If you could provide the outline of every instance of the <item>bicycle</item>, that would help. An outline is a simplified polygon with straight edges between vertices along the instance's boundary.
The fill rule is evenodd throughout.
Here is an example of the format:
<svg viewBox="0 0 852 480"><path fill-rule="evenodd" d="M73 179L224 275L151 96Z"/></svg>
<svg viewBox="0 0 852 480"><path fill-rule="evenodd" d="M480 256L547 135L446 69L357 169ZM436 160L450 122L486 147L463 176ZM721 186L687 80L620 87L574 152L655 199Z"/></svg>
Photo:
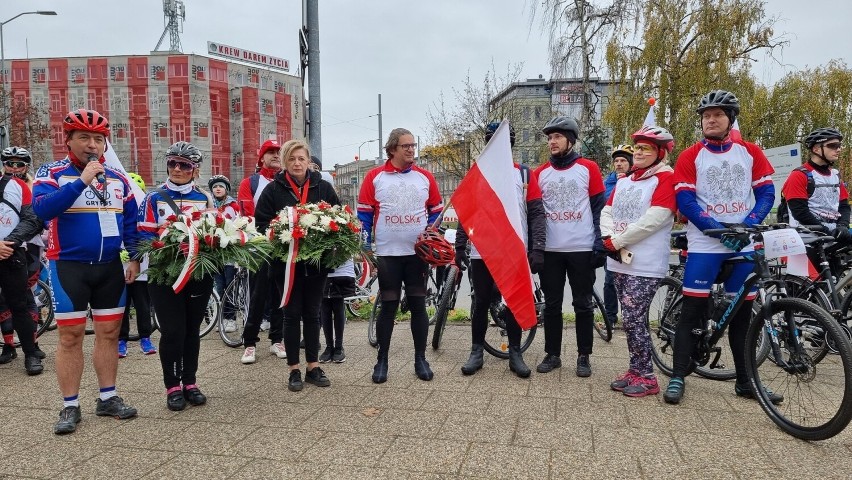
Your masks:
<svg viewBox="0 0 852 480"><path fill-rule="evenodd" d="M249 289L249 273L247 269L236 265L234 277L223 293L216 323L221 338L226 345L233 348L243 345L243 334L248 317L250 296Z"/></svg>
<svg viewBox="0 0 852 480"><path fill-rule="evenodd" d="M825 440L841 432L852 420L852 345L836 321L823 309L802 299L788 296L784 282L772 274L763 244L764 235L773 230L786 228L786 225L760 225L748 228L738 227L705 230L706 235L717 236L747 233L754 242L754 252L749 254L755 263L754 271L747 276L742 287L724 308L718 308L697 332L697 353L693 360L692 369L708 363L712 349L724 334L730 321L746 301L747 293L756 287L761 300L760 309L748 326L745 341L745 366L749 379L751 391L766 414L777 426L790 435L803 440ZM839 354L824 358L818 370L809 349L822 339L829 339L835 342ZM783 395L784 400L775 405L770 399L770 390ZM806 322L809 327L805 329L799 327Z"/></svg>
<svg viewBox="0 0 852 480"><path fill-rule="evenodd" d="M611 342L614 325L604 309L604 303L601 296L595 287L592 291L592 296L594 315L593 325L595 330L602 339L607 342Z"/></svg>
<svg viewBox="0 0 852 480"><path fill-rule="evenodd" d="M32 287L38 318L36 322L36 329L35 334L37 339L54 324L55 317L53 295L49 285L41 280L38 280ZM16 348L20 346L20 342L16 334L13 346ZM5 343L0 335L0 347Z"/></svg>
<svg viewBox="0 0 852 480"><path fill-rule="evenodd" d="M213 290L209 299L205 315L200 326L199 335L202 338L208 334L216 325L216 320L218 316L220 300L218 293L214 290ZM159 323L153 303L150 307L151 312L152 330L159 330Z"/></svg>
<svg viewBox="0 0 852 480"><path fill-rule="evenodd" d="M357 318L362 316L360 310L365 303L371 303L375 300L371 289L377 280L377 273L375 264L367 255L362 253L355 258L354 267L355 265L356 290L355 295L344 298L344 302L347 312L352 316Z"/></svg>

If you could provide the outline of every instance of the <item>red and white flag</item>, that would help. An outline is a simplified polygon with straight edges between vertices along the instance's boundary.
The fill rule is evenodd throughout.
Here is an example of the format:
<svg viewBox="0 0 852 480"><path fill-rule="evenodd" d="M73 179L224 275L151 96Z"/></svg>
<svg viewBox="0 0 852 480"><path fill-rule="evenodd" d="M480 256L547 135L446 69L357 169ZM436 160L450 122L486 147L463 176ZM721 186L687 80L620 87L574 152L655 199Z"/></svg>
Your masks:
<svg viewBox="0 0 852 480"><path fill-rule="evenodd" d="M655 109L654 111L656 101L654 97L648 98L649 110L643 123L643 126L656 126Z"/></svg>
<svg viewBox="0 0 852 480"><path fill-rule="evenodd" d="M537 324L534 301L532 276L528 263L520 209L525 199L517 199L519 193L513 180L519 174L513 163L509 135L509 122L504 120L473 166L460 183L451 200L461 224L481 256L506 302L522 329L526 330Z"/></svg>
<svg viewBox="0 0 852 480"><path fill-rule="evenodd" d="M106 143L107 148L104 154L105 164L121 172L124 176L128 178L130 187L137 204L141 206L146 194L135 181L131 180L128 175L126 170L118 158L114 149L108 139Z"/></svg>
<svg viewBox="0 0 852 480"><path fill-rule="evenodd" d="M738 123L738 119L735 119L733 124L729 135L731 140L736 141L743 141L740 130Z"/></svg>

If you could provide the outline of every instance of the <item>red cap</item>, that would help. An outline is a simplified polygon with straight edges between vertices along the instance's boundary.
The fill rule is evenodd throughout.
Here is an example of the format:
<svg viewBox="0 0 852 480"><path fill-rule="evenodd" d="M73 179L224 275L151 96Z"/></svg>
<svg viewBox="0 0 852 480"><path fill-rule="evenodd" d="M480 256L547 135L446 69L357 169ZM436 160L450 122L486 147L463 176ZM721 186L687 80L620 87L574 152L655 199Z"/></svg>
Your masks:
<svg viewBox="0 0 852 480"><path fill-rule="evenodd" d="M281 150L281 145L275 140L268 140L262 144L258 152L258 165L262 167L262 159L265 153L271 150Z"/></svg>

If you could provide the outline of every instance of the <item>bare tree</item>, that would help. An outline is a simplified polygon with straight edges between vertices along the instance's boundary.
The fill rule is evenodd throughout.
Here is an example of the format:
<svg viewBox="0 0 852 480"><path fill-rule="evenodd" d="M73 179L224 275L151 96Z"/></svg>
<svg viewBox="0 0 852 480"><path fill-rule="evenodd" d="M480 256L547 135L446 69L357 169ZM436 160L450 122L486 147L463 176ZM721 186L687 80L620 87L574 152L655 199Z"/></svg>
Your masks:
<svg viewBox="0 0 852 480"><path fill-rule="evenodd" d="M44 150L44 145L51 135L48 112L45 108L33 104L22 98L5 98L6 102L9 106L8 113L4 111L0 112L0 124L9 126L9 145L16 146L21 146L30 150L33 154L36 167L42 163L51 161L49 145L46 150L48 154L42 158L36 153ZM0 96L6 95L0 86Z"/></svg>

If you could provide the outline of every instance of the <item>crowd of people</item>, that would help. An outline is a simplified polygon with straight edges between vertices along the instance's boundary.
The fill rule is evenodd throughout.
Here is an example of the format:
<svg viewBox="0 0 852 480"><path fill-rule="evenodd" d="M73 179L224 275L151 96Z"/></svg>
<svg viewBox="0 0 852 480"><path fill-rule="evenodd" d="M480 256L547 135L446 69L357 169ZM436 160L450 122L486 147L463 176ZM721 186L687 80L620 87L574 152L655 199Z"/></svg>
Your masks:
<svg viewBox="0 0 852 480"><path fill-rule="evenodd" d="M198 184L203 155L193 143L177 142L164 153L168 180L136 199L130 181L146 189L141 177L104 165L110 124L99 112L82 109L68 113L64 123L67 157L41 166L33 179L29 174L33 156L21 146L2 150L3 176L0 182L0 318L5 339L0 364L16 359L12 332L17 332L27 374L42 374L44 353L37 345L33 320L38 318L31 288L39 274L43 249L53 290L59 338L55 364L63 405L53 431L57 434L73 433L81 420L79 392L83 369L83 341L88 317L93 319L95 338L92 355L99 391L95 414L125 419L138 414L115 389L119 358L127 356L131 302L137 318L141 352L160 356L167 408L176 411L207 403L197 375L200 346L199 329L214 288L221 294L234 277L234 264L200 279L191 279L180 292L145 277L149 259L139 251L140 242L154 238L169 217L215 210L229 218L251 215L262 233L283 208L308 203L340 204L332 184L320 174L321 164L304 141L264 142L258 152L257 172L243 180L234 199L229 178L215 174L203 190ZM663 394L666 403L681 403L694 352L694 330L705 313L709 292L723 261L753 249L747 234L709 236L703 231L763 223L774 203L773 168L759 147L731 135L741 105L733 93L717 89L704 95L696 109L703 138L681 152L673 168L669 165L676 139L663 127L645 124L611 152L612 172L604 178L597 163L576 151L581 129L575 120L559 115L542 126L551 158L535 170L515 163L514 187L522 217L530 274L538 274L544 295L544 357L534 370L543 375L563 366L563 297L567 277L576 321L576 377L593 375L593 288L598 268L605 267L606 314L615 322L620 309L629 355L627 370L612 381L609 388L634 398L661 392L652 367L648 311L658 285L668 270L669 234L678 214L686 224L689 247L683 283L684 301L674 343L674 371ZM388 382L391 340L404 286L414 347L413 372L423 382L435 377L426 355L428 324L426 301L429 262L416 246L440 218L444 205L434 175L417 165L415 135L402 127L391 131L384 146L388 161L366 173L358 196L357 215L362 225L363 248L377 259L380 309L376 330L378 349L371 379L376 383ZM254 364L260 327L268 321L270 354L286 360L289 368L288 390L299 392L306 382L322 388L332 385L320 363L343 362L344 298L355 292L355 271L351 261L332 269L300 261L289 267L276 258L249 275L249 311L243 334L242 364ZM840 242L850 242L848 194L836 168L844 136L833 128L817 128L803 140L810 159L791 173L782 190L792 224L821 225ZM460 224L453 244L456 265L470 273L474 297L471 316L471 352L460 373L473 376L482 368L488 305L497 291L492 273L477 250L476 239ZM735 395L753 397L744 366L744 338L752 310L747 303L731 321L728 333L736 371ZM520 350L521 328L510 311L506 320L510 371L524 379L532 374ZM739 262L724 285L729 295L737 292L753 265ZM158 347L151 342L151 309L156 311L160 334ZM222 328L236 330L232 309L225 302ZM496 121L486 127L488 143L500 125ZM294 269L293 282L285 282L285 267ZM772 402L783 402L783 396L769 392ZM320 328L324 329L325 349L321 350ZM301 347L307 369L302 374Z"/></svg>

